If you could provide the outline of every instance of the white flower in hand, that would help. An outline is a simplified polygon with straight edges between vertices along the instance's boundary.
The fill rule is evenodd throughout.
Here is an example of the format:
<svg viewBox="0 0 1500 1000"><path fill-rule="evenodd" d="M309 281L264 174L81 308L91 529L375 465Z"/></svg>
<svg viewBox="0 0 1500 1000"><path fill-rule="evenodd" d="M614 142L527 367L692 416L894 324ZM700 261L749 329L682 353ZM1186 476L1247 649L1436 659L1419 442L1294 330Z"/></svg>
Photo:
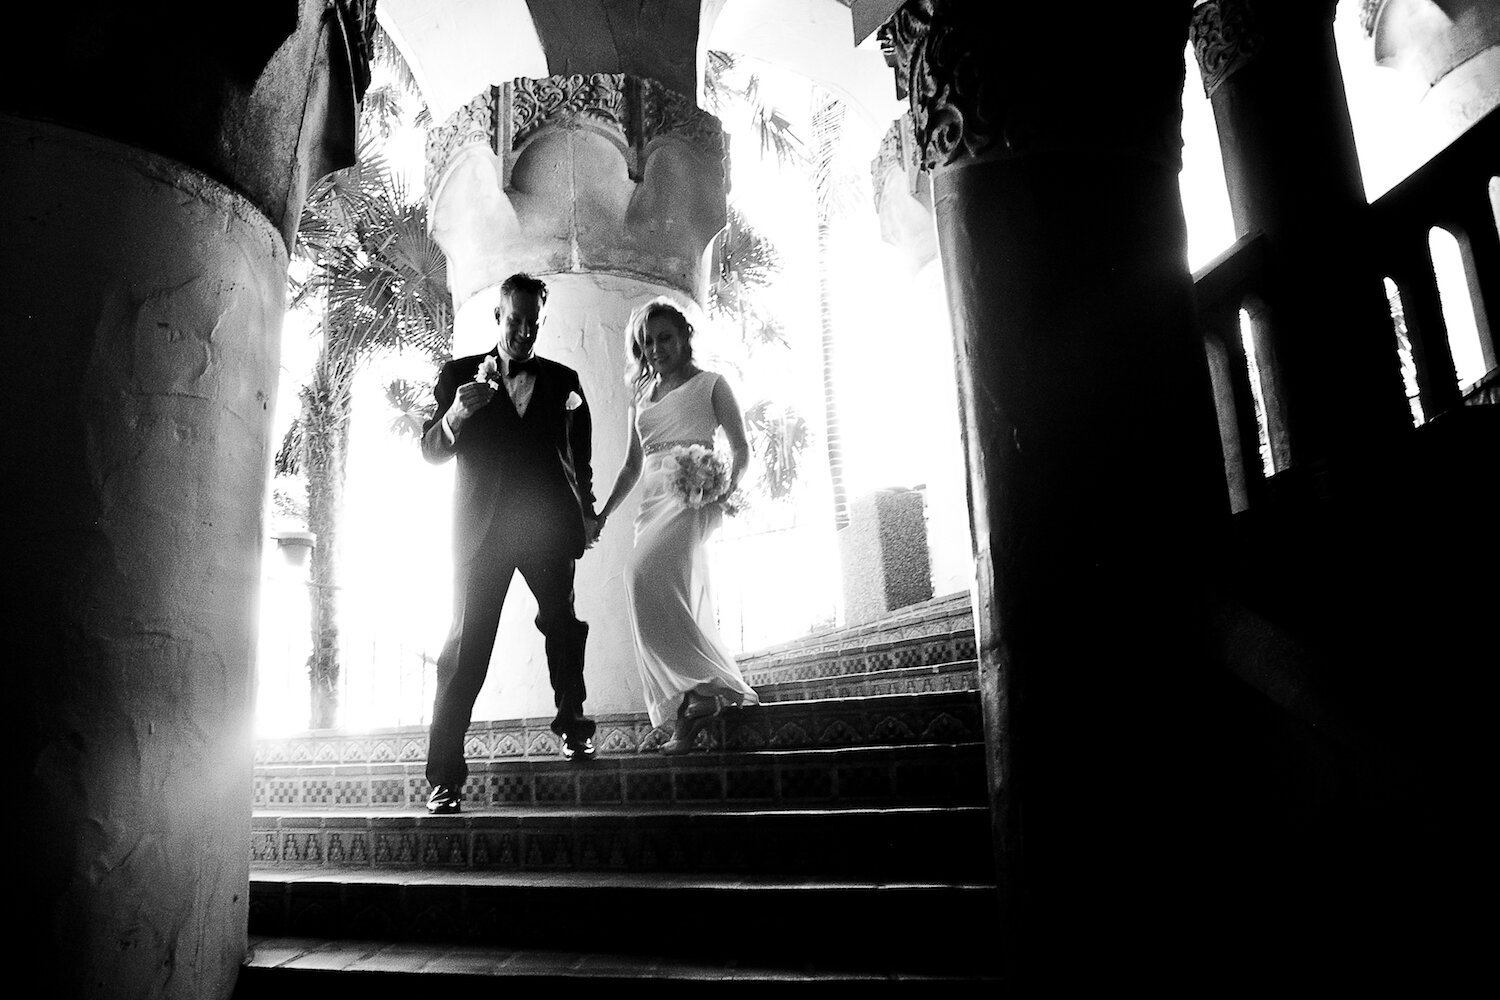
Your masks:
<svg viewBox="0 0 1500 1000"><path fill-rule="evenodd" d="M575 410L583 404L581 396L575 391L570 391L565 403L565 409L569 411Z"/></svg>
<svg viewBox="0 0 1500 1000"><path fill-rule="evenodd" d="M497 356L492 354L485 357L477 369L474 382L486 382L497 389L501 382L501 371Z"/></svg>

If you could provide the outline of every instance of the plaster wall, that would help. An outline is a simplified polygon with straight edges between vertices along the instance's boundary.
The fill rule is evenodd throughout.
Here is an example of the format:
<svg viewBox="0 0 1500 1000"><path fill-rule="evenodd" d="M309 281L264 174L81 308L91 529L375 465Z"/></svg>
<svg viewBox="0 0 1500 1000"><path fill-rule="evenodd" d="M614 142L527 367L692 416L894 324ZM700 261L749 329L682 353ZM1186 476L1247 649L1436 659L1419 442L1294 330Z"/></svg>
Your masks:
<svg viewBox="0 0 1500 1000"><path fill-rule="evenodd" d="M443 121L480 91L492 84L518 77L547 77L547 61L526 0L383 0L377 5L377 17L408 62L436 123Z"/></svg>
<svg viewBox="0 0 1500 1000"><path fill-rule="evenodd" d="M262 528L287 258L277 229L248 201L175 161L67 129L0 116L1 329L7 341L2 387L19 418L4 438L4 522L11 526L4 632L14 658L23 734L19 856L25 914L12 945L49 995L212 999L230 995L246 944L253 651Z"/></svg>

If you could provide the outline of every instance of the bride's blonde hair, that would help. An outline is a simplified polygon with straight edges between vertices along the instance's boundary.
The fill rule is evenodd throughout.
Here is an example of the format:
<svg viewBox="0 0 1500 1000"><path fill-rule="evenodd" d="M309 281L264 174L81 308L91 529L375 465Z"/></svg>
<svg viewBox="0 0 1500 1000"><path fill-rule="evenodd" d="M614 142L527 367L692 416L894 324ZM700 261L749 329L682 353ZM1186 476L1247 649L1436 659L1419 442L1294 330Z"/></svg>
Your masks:
<svg viewBox="0 0 1500 1000"><path fill-rule="evenodd" d="M627 359L624 380L637 392L642 391L654 375L644 355L644 340L647 323L656 316L663 315L670 317L684 338L686 349L686 360L690 362L692 358L692 337L695 329L678 304L666 296L658 296L636 307L632 312L627 324Z"/></svg>

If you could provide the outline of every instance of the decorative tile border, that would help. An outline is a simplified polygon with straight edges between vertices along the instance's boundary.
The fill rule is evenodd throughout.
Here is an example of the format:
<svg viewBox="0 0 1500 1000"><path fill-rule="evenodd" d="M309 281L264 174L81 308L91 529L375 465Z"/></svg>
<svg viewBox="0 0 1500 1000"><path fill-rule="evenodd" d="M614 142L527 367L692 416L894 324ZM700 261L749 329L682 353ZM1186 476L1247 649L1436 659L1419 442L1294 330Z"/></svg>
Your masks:
<svg viewBox="0 0 1500 1000"><path fill-rule="evenodd" d="M764 702L781 702L820 699L844 699L884 695L928 693L977 690L977 661L968 660L934 666L896 667L868 673L842 673L826 676L782 676L771 682L752 682Z"/></svg>
<svg viewBox="0 0 1500 1000"><path fill-rule="evenodd" d="M501 810L532 806L588 808L696 805L752 805L765 808L817 805L844 806L982 805L987 798L981 745L972 742L947 745L854 748L835 751L807 751L756 755L708 753L681 758L641 755L600 759L584 767L549 761L474 761L462 792L466 810ZM253 806L257 811L386 812L422 812L429 789L421 765L347 765L274 765L258 768L253 780Z"/></svg>
<svg viewBox="0 0 1500 1000"><path fill-rule="evenodd" d="M775 702L727 713L700 734L700 745L730 750L794 749L903 743L970 742L984 739L977 692L958 690L882 695L840 700ZM317 733L298 737L256 741L256 771L272 765L353 763L376 764L421 764L426 760L427 731L419 726L368 734ZM474 722L464 744L469 762L493 760L559 760L560 747L547 718ZM595 743L603 756L654 752L669 734L652 726L644 713L598 716Z"/></svg>
<svg viewBox="0 0 1500 1000"><path fill-rule="evenodd" d="M326 872L333 877L352 870L514 872L640 872L801 874L882 880L913 879L981 879L987 877L991 857L988 809L980 805L926 810L815 812L712 811L635 813L463 815L440 818L421 815L348 817L290 813L255 816L248 846L252 871Z"/></svg>

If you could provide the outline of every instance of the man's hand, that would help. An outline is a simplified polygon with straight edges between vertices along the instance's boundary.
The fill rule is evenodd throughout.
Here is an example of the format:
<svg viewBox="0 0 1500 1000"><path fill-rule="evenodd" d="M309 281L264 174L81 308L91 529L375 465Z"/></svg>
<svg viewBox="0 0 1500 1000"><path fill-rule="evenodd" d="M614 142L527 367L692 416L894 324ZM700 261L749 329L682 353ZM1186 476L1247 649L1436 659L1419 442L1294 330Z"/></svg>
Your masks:
<svg viewBox="0 0 1500 1000"><path fill-rule="evenodd" d="M459 386L453 403L446 414L450 429L456 434L463 423L471 416L490 402L497 390L487 382L471 382Z"/></svg>
<svg viewBox="0 0 1500 1000"><path fill-rule="evenodd" d="M597 543L603 528L605 521L603 517L591 517L584 515L584 521L586 536L586 549L591 548Z"/></svg>

